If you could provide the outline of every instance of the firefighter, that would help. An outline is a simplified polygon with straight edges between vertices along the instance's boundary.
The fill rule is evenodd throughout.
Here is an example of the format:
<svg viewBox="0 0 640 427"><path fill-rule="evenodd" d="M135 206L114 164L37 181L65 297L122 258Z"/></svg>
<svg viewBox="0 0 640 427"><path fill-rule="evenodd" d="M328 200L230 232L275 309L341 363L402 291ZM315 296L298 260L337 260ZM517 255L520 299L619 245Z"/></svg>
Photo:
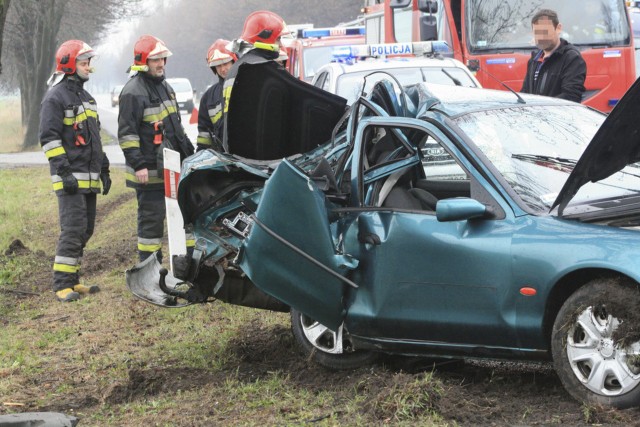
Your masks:
<svg viewBox="0 0 640 427"><path fill-rule="evenodd" d="M229 71L223 85L224 108L223 113L224 118L223 149L228 152L227 114L232 89L238 69L243 63L255 63L272 62L274 67L282 68L277 62L280 55L281 44L280 39L286 27L284 20L278 15L269 11L257 11L250 14L245 21L241 37L233 42L233 51L237 53L239 58L233 65Z"/></svg>
<svg viewBox="0 0 640 427"><path fill-rule="evenodd" d="M197 143L198 151L204 149L213 148L219 151L222 150L222 143L223 127L222 114L223 102L222 91L223 83L228 73L232 66L237 60L237 56L225 47L230 43L228 40L218 39L209 47L206 60L209 67L217 78L215 83L210 87L206 91L201 98L198 115L198 132Z"/></svg>
<svg viewBox="0 0 640 427"><path fill-rule="evenodd" d="M39 137L42 148L49 162L54 191L57 196L61 231L58 240L53 268L53 289L58 300L65 302L76 301L83 295L99 291L99 287L80 284L79 277L80 265L84 247L94 232L97 194L102 190L103 195L108 194L111 184L108 159L103 150L100 135L100 127L95 99L82 87L93 71L90 63L95 54L90 46L79 40L68 40L61 45L56 54L56 69L49 82L50 86L41 103Z"/></svg>
<svg viewBox="0 0 640 427"><path fill-rule="evenodd" d="M134 45L134 64L129 68L133 75L125 85L120 94L118 124L118 140L126 160L126 186L136 190L138 207L137 218L138 252L140 261L146 260L153 252L158 252L158 260L162 261L162 240L164 233L165 208L162 154L162 148L166 147L179 152L182 161L194 152L193 146L183 128L175 93L165 80L165 67L167 59L172 54L162 41L152 35L142 35ZM192 238L187 246L193 246Z"/></svg>

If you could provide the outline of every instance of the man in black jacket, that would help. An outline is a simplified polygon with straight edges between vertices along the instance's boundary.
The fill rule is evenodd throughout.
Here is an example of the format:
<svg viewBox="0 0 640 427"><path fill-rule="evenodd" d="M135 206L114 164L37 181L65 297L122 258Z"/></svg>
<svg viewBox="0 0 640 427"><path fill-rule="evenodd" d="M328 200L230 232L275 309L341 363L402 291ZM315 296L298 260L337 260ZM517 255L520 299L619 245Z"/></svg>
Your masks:
<svg viewBox="0 0 640 427"><path fill-rule="evenodd" d="M156 251L162 261L162 240L164 233L164 220L166 215L164 195L164 175L162 159L162 148L166 147L179 152L182 160L194 152L193 146L184 132L174 90L165 82L165 70L166 58L172 54L160 39L149 35L143 35L134 45L134 64L130 69L136 73L125 85L120 94L118 124L118 139L126 160L126 181L127 187L135 188L138 202L138 251L140 262ZM187 246L193 246L193 240L187 239Z"/></svg>
<svg viewBox="0 0 640 427"><path fill-rule="evenodd" d="M542 9L535 14L531 21L536 45L540 50L532 53L531 58L528 62L527 69L521 92L556 97L580 103L585 89L584 84L586 76L586 64L577 48L560 37L562 26L555 11L547 9Z"/></svg>
<svg viewBox="0 0 640 427"><path fill-rule="evenodd" d="M81 295L99 291L99 286L86 286L79 283L80 264L84 247L93 233L96 215L96 195L102 190L103 195L108 194L111 184L108 160L102 147L96 101L83 87L92 71L90 62L95 53L87 44L79 40L69 40L62 44L56 54L56 71L49 82L51 86L41 103L39 137L42 148L49 162L53 187L58 199L60 231L53 268L53 289L58 300L66 302L78 300Z"/></svg>

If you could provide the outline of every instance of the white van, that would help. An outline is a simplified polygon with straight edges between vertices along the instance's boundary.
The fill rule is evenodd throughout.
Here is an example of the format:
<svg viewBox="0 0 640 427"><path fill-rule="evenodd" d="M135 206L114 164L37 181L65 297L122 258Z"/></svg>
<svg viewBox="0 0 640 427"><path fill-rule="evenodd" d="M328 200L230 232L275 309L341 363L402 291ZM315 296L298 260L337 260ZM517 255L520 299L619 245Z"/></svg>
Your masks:
<svg viewBox="0 0 640 427"><path fill-rule="evenodd" d="M191 85L190 81L186 78L169 78L165 80L172 87L176 94L176 99L178 103L180 110L185 110L189 113L191 113L194 107L194 92Z"/></svg>

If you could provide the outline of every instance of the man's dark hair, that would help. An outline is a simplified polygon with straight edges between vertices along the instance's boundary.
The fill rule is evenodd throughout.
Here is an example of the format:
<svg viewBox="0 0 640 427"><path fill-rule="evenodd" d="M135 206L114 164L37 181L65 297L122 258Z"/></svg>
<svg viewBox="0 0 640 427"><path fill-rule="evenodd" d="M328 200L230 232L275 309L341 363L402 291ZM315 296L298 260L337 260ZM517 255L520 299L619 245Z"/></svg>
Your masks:
<svg viewBox="0 0 640 427"><path fill-rule="evenodd" d="M534 15L531 21L531 25L536 24L539 19L545 17L551 20L555 28L556 27L557 27L559 23L559 19L557 13L554 11L550 9L541 9Z"/></svg>

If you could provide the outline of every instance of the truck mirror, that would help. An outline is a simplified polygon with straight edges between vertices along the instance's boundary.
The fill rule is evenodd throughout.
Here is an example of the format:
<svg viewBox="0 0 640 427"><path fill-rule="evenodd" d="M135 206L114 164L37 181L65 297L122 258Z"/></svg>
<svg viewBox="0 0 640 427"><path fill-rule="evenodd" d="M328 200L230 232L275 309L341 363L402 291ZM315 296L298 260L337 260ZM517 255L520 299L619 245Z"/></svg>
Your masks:
<svg viewBox="0 0 640 427"><path fill-rule="evenodd" d="M411 5L412 0L390 0L390 7L393 9L399 8L403 8L407 7Z"/></svg>
<svg viewBox="0 0 640 427"><path fill-rule="evenodd" d="M420 41L427 41L438 40L438 36L437 23L436 17L432 15L429 15L420 17L419 25L420 31Z"/></svg>
<svg viewBox="0 0 640 427"><path fill-rule="evenodd" d="M428 13L437 13L438 11L438 5L436 1L432 0L418 0L418 8L421 12Z"/></svg>

